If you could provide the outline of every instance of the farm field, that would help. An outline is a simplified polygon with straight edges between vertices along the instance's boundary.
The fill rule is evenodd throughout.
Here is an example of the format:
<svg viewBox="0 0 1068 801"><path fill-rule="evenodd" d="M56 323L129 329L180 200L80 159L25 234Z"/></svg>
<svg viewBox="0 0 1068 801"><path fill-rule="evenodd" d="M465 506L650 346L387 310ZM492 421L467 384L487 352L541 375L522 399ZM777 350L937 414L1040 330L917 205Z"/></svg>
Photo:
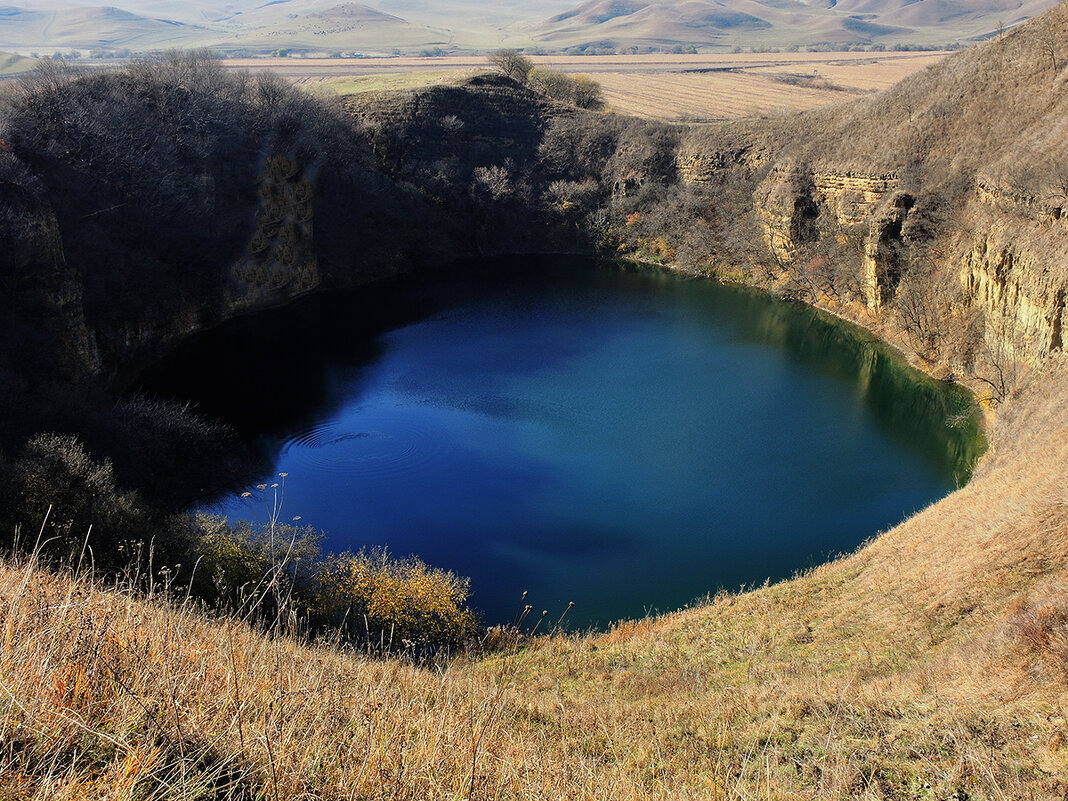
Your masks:
<svg viewBox="0 0 1068 801"><path fill-rule="evenodd" d="M602 84L607 107L619 112L663 120L696 121L773 115L843 101L864 93L883 89L945 57L943 52L895 52L873 53L842 52L834 53L796 53L700 55L573 56L532 56L537 65L573 74L589 74ZM227 67L272 70L299 84L345 95L368 91L410 89L437 83L456 81L489 68L483 56L423 58L411 57L350 59L231 59L223 62Z"/></svg>
<svg viewBox="0 0 1068 801"><path fill-rule="evenodd" d="M660 120L697 122L707 120L767 116L812 108L853 97L858 93L791 85L774 77L751 72L741 72L636 74L608 73L596 76L602 87L607 106L622 113Z"/></svg>
<svg viewBox="0 0 1068 801"><path fill-rule="evenodd" d="M946 52L912 54L905 58L891 58L883 53L874 58L851 61L827 61L813 66L812 70L818 70L818 77L846 90L876 91L888 88L905 77L945 58ZM751 68L753 74L769 76L796 75L804 73L801 65L780 66L775 65ZM817 77L811 70L807 74Z"/></svg>

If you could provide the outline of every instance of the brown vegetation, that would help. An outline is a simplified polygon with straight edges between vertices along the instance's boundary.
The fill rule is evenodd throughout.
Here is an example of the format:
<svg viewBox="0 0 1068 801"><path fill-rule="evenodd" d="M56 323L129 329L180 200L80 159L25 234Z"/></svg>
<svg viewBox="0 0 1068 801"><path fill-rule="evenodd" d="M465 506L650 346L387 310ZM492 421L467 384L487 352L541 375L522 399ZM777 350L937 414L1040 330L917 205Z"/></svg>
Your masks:
<svg viewBox="0 0 1068 801"><path fill-rule="evenodd" d="M527 57L514 50L499 50L489 55L489 63L504 75L520 84L525 85L542 95L553 100L572 104L580 108L589 109L601 108L602 102L601 86L586 75L569 75L558 70L537 66Z"/></svg>

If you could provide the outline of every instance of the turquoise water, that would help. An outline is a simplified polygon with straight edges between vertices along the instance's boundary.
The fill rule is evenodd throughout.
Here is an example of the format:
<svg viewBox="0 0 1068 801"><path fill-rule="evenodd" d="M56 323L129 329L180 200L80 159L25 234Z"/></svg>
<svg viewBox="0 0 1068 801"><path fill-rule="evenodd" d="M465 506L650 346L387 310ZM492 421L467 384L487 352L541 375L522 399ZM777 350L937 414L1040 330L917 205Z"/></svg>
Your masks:
<svg viewBox="0 0 1068 801"><path fill-rule="evenodd" d="M782 578L848 550L952 490L966 478L981 439L963 392L919 375L859 329L754 291L587 260L531 259L487 263L432 282L319 299L285 311L238 322L193 341L158 370L151 388L163 394L191 396L201 409L227 419L259 446L264 464L249 486L287 472L283 515L325 530L330 551L381 545L472 578L472 602L490 623L512 620L523 592L553 619L573 600L572 626L605 625L614 620L678 608L711 591ZM262 500L240 498L242 487L212 503L229 517L265 518Z"/></svg>

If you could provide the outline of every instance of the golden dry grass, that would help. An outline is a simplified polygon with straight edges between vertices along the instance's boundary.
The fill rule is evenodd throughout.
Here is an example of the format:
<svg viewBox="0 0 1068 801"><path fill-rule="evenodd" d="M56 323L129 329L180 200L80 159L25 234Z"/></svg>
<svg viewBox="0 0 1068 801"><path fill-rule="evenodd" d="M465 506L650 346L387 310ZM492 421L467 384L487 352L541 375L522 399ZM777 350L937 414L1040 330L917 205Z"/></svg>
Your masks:
<svg viewBox="0 0 1068 801"><path fill-rule="evenodd" d="M912 54L906 58L883 54L872 54L871 57L852 61L828 60L811 66L798 64L780 66L754 67L752 73L764 75L793 75L809 77L818 73L818 77L844 88L859 91L876 91L886 89L906 77L944 59L947 54L940 53Z"/></svg>
<svg viewBox="0 0 1068 801"><path fill-rule="evenodd" d="M237 622L211 620L195 610L48 574L29 560L0 567L0 798L341 798L396 799L1061 798L1068 785L1068 720L1068 514L1068 410L1058 401L1068 389L1068 364L1062 359L1037 377L999 422L998 446L972 483L851 555L790 581L664 617L625 623L604 634L538 640L521 649L425 668L264 636Z"/></svg>
<svg viewBox="0 0 1068 801"><path fill-rule="evenodd" d="M395 91L425 88L432 85L457 83L477 73L473 70L453 70L431 71L423 71L371 74L332 79L325 81L302 79L297 82L304 85L317 86L339 96L378 91Z"/></svg>

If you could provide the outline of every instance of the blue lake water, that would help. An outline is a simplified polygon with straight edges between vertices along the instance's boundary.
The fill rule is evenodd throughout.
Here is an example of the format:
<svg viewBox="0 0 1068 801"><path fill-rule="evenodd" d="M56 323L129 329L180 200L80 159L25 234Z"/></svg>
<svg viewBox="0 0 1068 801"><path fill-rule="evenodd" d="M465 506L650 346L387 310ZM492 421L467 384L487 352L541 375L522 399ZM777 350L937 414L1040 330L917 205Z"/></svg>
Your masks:
<svg viewBox="0 0 1068 801"><path fill-rule="evenodd" d="M815 312L750 290L588 259L504 259L410 285L319 298L286 310L231 324L187 344L147 380L152 391L194 399L201 410L224 418L257 444L264 461L248 487L286 472L283 514L324 530L329 551L381 546L471 578L473 603L490 623L512 620L523 592L553 619L573 600L571 624L582 627L678 608L709 592L786 577L857 546L965 481L982 441L964 393L905 368L901 359L858 329ZM232 518L265 519L263 498L241 499L239 487L210 504Z"/></svg>

